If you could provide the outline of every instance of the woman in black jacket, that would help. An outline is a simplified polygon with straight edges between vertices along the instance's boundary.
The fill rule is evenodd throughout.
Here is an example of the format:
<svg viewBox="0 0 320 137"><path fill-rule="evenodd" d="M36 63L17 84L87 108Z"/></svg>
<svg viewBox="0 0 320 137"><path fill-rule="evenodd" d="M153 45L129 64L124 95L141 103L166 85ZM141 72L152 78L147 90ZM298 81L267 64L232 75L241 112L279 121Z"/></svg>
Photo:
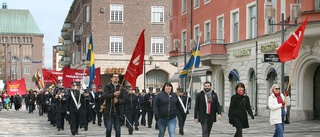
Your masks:
<svg viewBox="0 0 320 137"><path fill-rule="evenodd" d="M248 118L247 113L251 116L252 119L254 119L253 113L251 109L249 98L249 97L245 95L245 88L244 84L240 82L240 83L237 84L235 88L236 92L231 98L230 106L228 115L229 117L229 123L236 127L236 132L234 136L235 137L242 137L242 129L245 128L249 128Z"/></svg>

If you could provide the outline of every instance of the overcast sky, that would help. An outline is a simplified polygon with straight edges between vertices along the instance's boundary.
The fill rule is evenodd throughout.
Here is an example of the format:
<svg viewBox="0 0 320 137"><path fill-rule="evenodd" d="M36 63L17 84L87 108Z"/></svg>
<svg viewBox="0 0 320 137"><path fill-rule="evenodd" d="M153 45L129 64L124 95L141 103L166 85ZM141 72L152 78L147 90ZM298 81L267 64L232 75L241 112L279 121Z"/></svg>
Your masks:
<svg viewBox="0 0 320 137"><path fill-rule="evenodd" d="M31 13L33 17L38 25L39 28L44 35L44 37L43 41L45 45L45 64L44 64L46 68L52 68L52 46L58 44L58 39L61 35L61 31L63 24L71 5L73 1L74 0L0 0L0 2L1 6L3 2L7 2L7 8L10 9L28 9Z"/></svg>

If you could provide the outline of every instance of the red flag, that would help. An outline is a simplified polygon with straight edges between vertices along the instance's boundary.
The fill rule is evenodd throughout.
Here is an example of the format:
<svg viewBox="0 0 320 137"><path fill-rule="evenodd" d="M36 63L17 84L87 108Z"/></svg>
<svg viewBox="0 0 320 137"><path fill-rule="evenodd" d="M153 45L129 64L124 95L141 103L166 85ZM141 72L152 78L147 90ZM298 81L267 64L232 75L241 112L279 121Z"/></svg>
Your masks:
<svg viewBox="0 0 320 137"><path fill-rule="evenodd" d="M50 70L42 68L42 72L44 79L44 83L47 84L54 84L58 83L58 77L51 72Z"/></svg>
<svg viewBox="0 0 320 137"><path fill-rule="evenodd" d="M21 95L26 94L27 90L26 88L25 79L23 78L20 79L15 81L10 82L12 81L8 80L6 81L7 93L9 95L10 95L14 96L17 92L18 93Z"/></svg>
<svg viewBox="0 0 320 137"><path fill-rule="evenodd" d="M305 20L295 32L279 47L277 51L280 61L283 62L295 59L298 56L300 48L304 34L304 33L306 26L308 18L308 16Z"/></svg>
<svg viewBox="0 0 320 137"><path fill-rule="evenodd" d="M131 85L132 89L135 89L136 87L136 80L139 75L143 73L143 67L145 51L145 44L144 31L145 31L144 29L141 33L135 48L128 66L124 77Z"/></svg>

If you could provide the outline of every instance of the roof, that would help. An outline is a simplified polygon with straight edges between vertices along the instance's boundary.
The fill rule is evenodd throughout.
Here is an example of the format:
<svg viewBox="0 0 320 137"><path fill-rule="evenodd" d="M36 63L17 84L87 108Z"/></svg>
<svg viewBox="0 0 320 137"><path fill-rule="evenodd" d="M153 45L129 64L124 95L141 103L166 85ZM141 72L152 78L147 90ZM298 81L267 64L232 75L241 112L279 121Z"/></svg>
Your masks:
<svg viewBox="0 0 320 137"><path fill-rule="evenodd" d="M0 9L0 34L24 34L43 35L33 17L29 11L30 10L26 10Z"/></svg>

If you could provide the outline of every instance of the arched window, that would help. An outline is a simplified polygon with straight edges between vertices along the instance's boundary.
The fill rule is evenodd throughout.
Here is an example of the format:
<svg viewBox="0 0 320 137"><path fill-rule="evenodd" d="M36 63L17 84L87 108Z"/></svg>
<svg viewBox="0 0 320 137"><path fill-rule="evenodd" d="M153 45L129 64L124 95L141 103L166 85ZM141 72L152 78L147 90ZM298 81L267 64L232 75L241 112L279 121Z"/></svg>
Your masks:
<svg viewBox="0 0 320 137"><path fill-rule="evenodd" d="M165 71L161 70L152 70L147 73L146 74L146 87L153 87L154 89L157 88L162 88L163 84L168 81L168 75Z"/></svg>
<svg viewBox="0 0 320 137"><path fill-rule="evenodd" d="M19 59L15 56L14 55L11 59L11 62L19 62Z"/></svg>
<svg viewBox="0 0 320 137"><path fill-rule="evenodd" d="M23 62L31 62L31 59L28 57L24 57L23 60Z"/></svg>
<svg viewBox="0 0 320 137"><path fill-rule="evenodd" d="M230 71L228 76L230 84L230 91L231 95L235 93L235 89L237 82L238 84L239 78L239 74L237 70L236 69L232 69L234 70Z"/></svg>

